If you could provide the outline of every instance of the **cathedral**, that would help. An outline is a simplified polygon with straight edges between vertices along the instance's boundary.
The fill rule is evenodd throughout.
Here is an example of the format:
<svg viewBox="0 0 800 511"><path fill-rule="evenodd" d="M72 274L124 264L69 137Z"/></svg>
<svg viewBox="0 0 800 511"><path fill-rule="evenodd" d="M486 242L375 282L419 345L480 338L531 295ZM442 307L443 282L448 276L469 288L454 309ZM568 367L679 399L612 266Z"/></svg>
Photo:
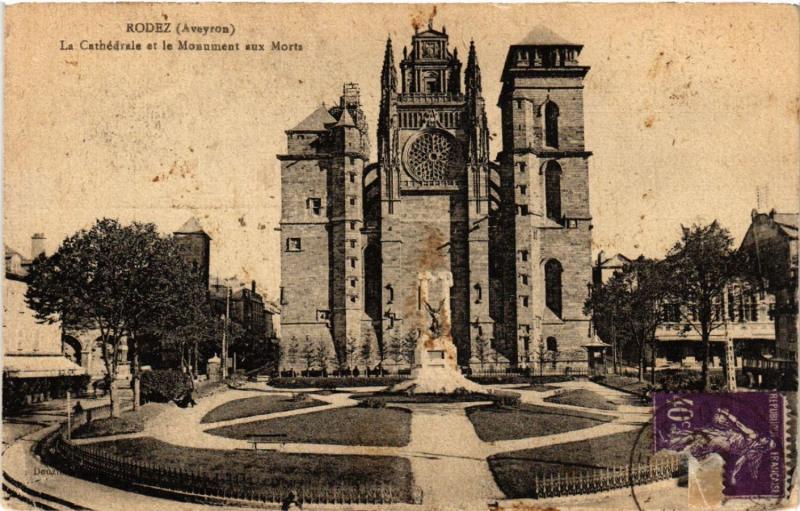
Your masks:
<svg viewBox="0 0 800 511"><path fill-rule="evenodd" d="M421 277L449 272L453 279L450 293L451 329L461 367L525 368L545 366L559 372L586 367L586 345L591 343L591 326L583 308L591 278L591 224L588 183L588 152L584 146L583 81L589 69L577 61L582 47L540 27L509 48L501 78L502 147L494 160L490 158L490 142L477 49L471 42L463 67L457 48L450 46L445 27L439 31L431 27L416 31L397 66L391 39L387 42L380 80L381 96L377 132L377 162L370 162L369 132L357 85L345 84L339 105L319 108L287 132L287 152L281 155L281 318L284 367L306 367L296 352L326 343L338 361L350 360L358 346L371 343L372 366L409 363L389 353L427 327L428 316L419 294Z"/></svg>

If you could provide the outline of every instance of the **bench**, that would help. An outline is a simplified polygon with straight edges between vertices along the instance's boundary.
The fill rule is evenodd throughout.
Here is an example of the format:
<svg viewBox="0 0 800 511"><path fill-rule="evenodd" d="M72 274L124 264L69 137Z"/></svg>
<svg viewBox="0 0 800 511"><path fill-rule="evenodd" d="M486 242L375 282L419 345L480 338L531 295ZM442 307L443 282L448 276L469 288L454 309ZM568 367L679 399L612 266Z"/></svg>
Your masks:
<svg viewBox="0 0 800 511"><path fill-rule="evenodd" d="M268 444L275 443L275 438L282 438L286 437L286 434L268 434L266 435L255 435L247 437L248 443L252 444L254 450L258 450L258 444Z"/></svg>

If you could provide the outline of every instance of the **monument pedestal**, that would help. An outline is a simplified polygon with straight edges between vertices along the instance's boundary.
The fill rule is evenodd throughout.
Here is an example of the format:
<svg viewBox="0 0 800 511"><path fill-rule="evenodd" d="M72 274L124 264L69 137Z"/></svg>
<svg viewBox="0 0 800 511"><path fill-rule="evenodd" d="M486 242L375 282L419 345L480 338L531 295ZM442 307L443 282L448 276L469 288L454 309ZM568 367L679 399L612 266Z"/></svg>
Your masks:
<svg viewBox="0 0 800 511"><path fill-rule="evenodd" d="M480 385L469 380L460 373L457 361L457 351L450 334L450 288L452 284L452 277L447 271L436 274L421 272L419 277L420 283L419 289L420 305L426 307L431 317L429 332L422 333L417 341L415 352L415 364L412 370L410 379L390 387L390 392L401 392L411 394L451 394L459 392L471 392L486 393L486 389ZM434 310L429 301L429 285L432 280L439 292L439 308Z"/></svg>
<svg viewBox="0 0 800 511"><path fill-rule="evenodd" d="M480 385L469 380L461 374L457 365L456 348L449 336L432 339L424 334L420 339L415 354L416 365L412 369L411 378L390 388L390 392L402 392L410 394L451 394L459 392L471 392L486 393L486 389Z"/></svg>

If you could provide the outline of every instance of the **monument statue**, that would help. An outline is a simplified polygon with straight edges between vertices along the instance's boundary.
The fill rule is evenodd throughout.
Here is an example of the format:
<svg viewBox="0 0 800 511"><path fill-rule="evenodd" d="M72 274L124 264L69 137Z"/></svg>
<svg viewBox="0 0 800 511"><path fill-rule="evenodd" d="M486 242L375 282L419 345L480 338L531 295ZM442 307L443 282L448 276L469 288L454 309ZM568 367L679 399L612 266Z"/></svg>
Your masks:
<svg viewBox="0 0 800 511"><path fill-rule="evenodd" d="M486 393L486 389L464 377L460 372L457 362L457 349L451 338L450 289L453 283L452 274L448 271L434 273L425 271L418 274L418 304L420 328L415 351L414 364L411 373L411 378L392 387L391 391L415 394L446 394L465 391ZM423 325L426 313L430 320L430 325L426 332ZM434 307L431 303L438 303L438 307Z"/></svg>

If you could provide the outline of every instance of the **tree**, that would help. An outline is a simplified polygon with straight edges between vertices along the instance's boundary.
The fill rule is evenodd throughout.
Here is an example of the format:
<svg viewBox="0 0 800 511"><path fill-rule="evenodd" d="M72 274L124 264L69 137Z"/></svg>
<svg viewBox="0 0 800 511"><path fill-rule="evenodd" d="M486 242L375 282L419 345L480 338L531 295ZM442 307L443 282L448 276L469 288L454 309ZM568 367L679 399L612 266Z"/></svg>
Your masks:
<svg viewBox="0 0 800 511"><path fill-rule="evenodd" d="M286 350L286 359L290 366L293 371L296 364L301 350L297 338L293 335L291 338Z"/></svg>
<svg viewBox="0 0 800 511"><path fill-rule="evenodd" d="M537 345L537 349L536 353L537 357L537 360L539 364L540 372L540 376L543 376L543 369L545 364L547 360L547 351L544 339L540 335L539 341Z"/></svg>
<svg viewBox="0 0 800 511"><path fill-rule="evenodd" d="M331 354L328 344L324 339L320 339L317 344L315 351L315 361L324 375L327 374L328 365L330 360Z"/></svg>
<svg viewBox="0 0 800 511"><path fill-rule="evenodd" d="M402 339L402 349L403 357L410 367L415 363L415 358L417 345L420 334L418 330L411 330Z"/></svg>
<svg viewBox="0 0 800 511"><path fill-rule="evenodd" d="M359 351L360 358L364 362L365 366L365 375L369 375L370 368L372 363L373 353L372 336L368 331L362 340L362 344Z"/></svg>
<svg viewBox="0 0 800 511"><path fill-rule="evenodd" d="M355 356L359 349L359 346L357 340L354 336L347 336L345 340L344 348L345 368L348 372L351 372L355 363Z"/></svg>
<svg viewBox="0 0 800 511"><path fill-rule="evenodd" d="M611 277L608 282L592 289L591 295L585 303L585 311L591 311L596 322L622 335L628 342L633 343L636 353L639 381L643 379L647 346L651 347L651 378L655 379L655 332L663 320L662 305L669 292L669 274L664 262L641 257L625 266Z"/></svg>
<svg viewBox="0 0 800 511"><path fill-rule="evenodd" d="M390 359L394 362L395 366L399 366L405 358L404 348L402 339L398 335L393 335L390 339L388 350L388 355Z"/></svg>
<svg viewBox="0 0 800 511"><path fill-rule="evenodd" d="M685 322L700 335L702 343L702 354L701 379L702 389L707 390L709 381L708 366L710 355L710 334L725 324L724 313L719 312L719 305L725 288L742 274L742 260L738 258L733 248L733 240L728 230L720 226L716 220L707 225L694 225L689 228L682 226L682 234L680 239L669 251L666 259L671 285L669 289L670 298L678 305L677 309Z"/></svg>
<svg viewBox="0 0 800 511"><path fill-rule="evenodd" d="M481 331L475 339L475 354L478 359L480 363L481 371L483 371L485 363L488 357L490 350L489 342L485 335Z"/></svg>
<svg viewBox="0 0 800 511"><path fill-rule="evenodd" d="M378 360L378 365L380 377L384 375L384 363L389 356L389 350L384 337L382 337L377 340L376 345L376 353Z"/></svg>
<svg viewBox="0 0 800 511"><path fill-rule="evenodd" d="M301 354L301 358L304 360L306 369L306 376L310 376L310 372L316 360L316 349L314 343L313 345L308 336L306 336L305 343L302 349Z"/></svg>
<svg viewBox="0 0 800 511"><path fill-rule="evenodd" d="M134 394L134 407L138 408L140 401L139 337L151 331L167 317L184 315L175 309L187 307L181 296L186 290L186 268L174 241L160 236L153 224L137 223L123 227L116 219L99 219L90 230L82 230L64 240L58 251L50 257L39 257L32 263L26 297L27 303L40 321L52 323L60 321L65 331L99 330L107 378L113 383L118 374L123 343L128 344ZM113 384L110 388L112 415L119 416L120 404Z"/></svg>

